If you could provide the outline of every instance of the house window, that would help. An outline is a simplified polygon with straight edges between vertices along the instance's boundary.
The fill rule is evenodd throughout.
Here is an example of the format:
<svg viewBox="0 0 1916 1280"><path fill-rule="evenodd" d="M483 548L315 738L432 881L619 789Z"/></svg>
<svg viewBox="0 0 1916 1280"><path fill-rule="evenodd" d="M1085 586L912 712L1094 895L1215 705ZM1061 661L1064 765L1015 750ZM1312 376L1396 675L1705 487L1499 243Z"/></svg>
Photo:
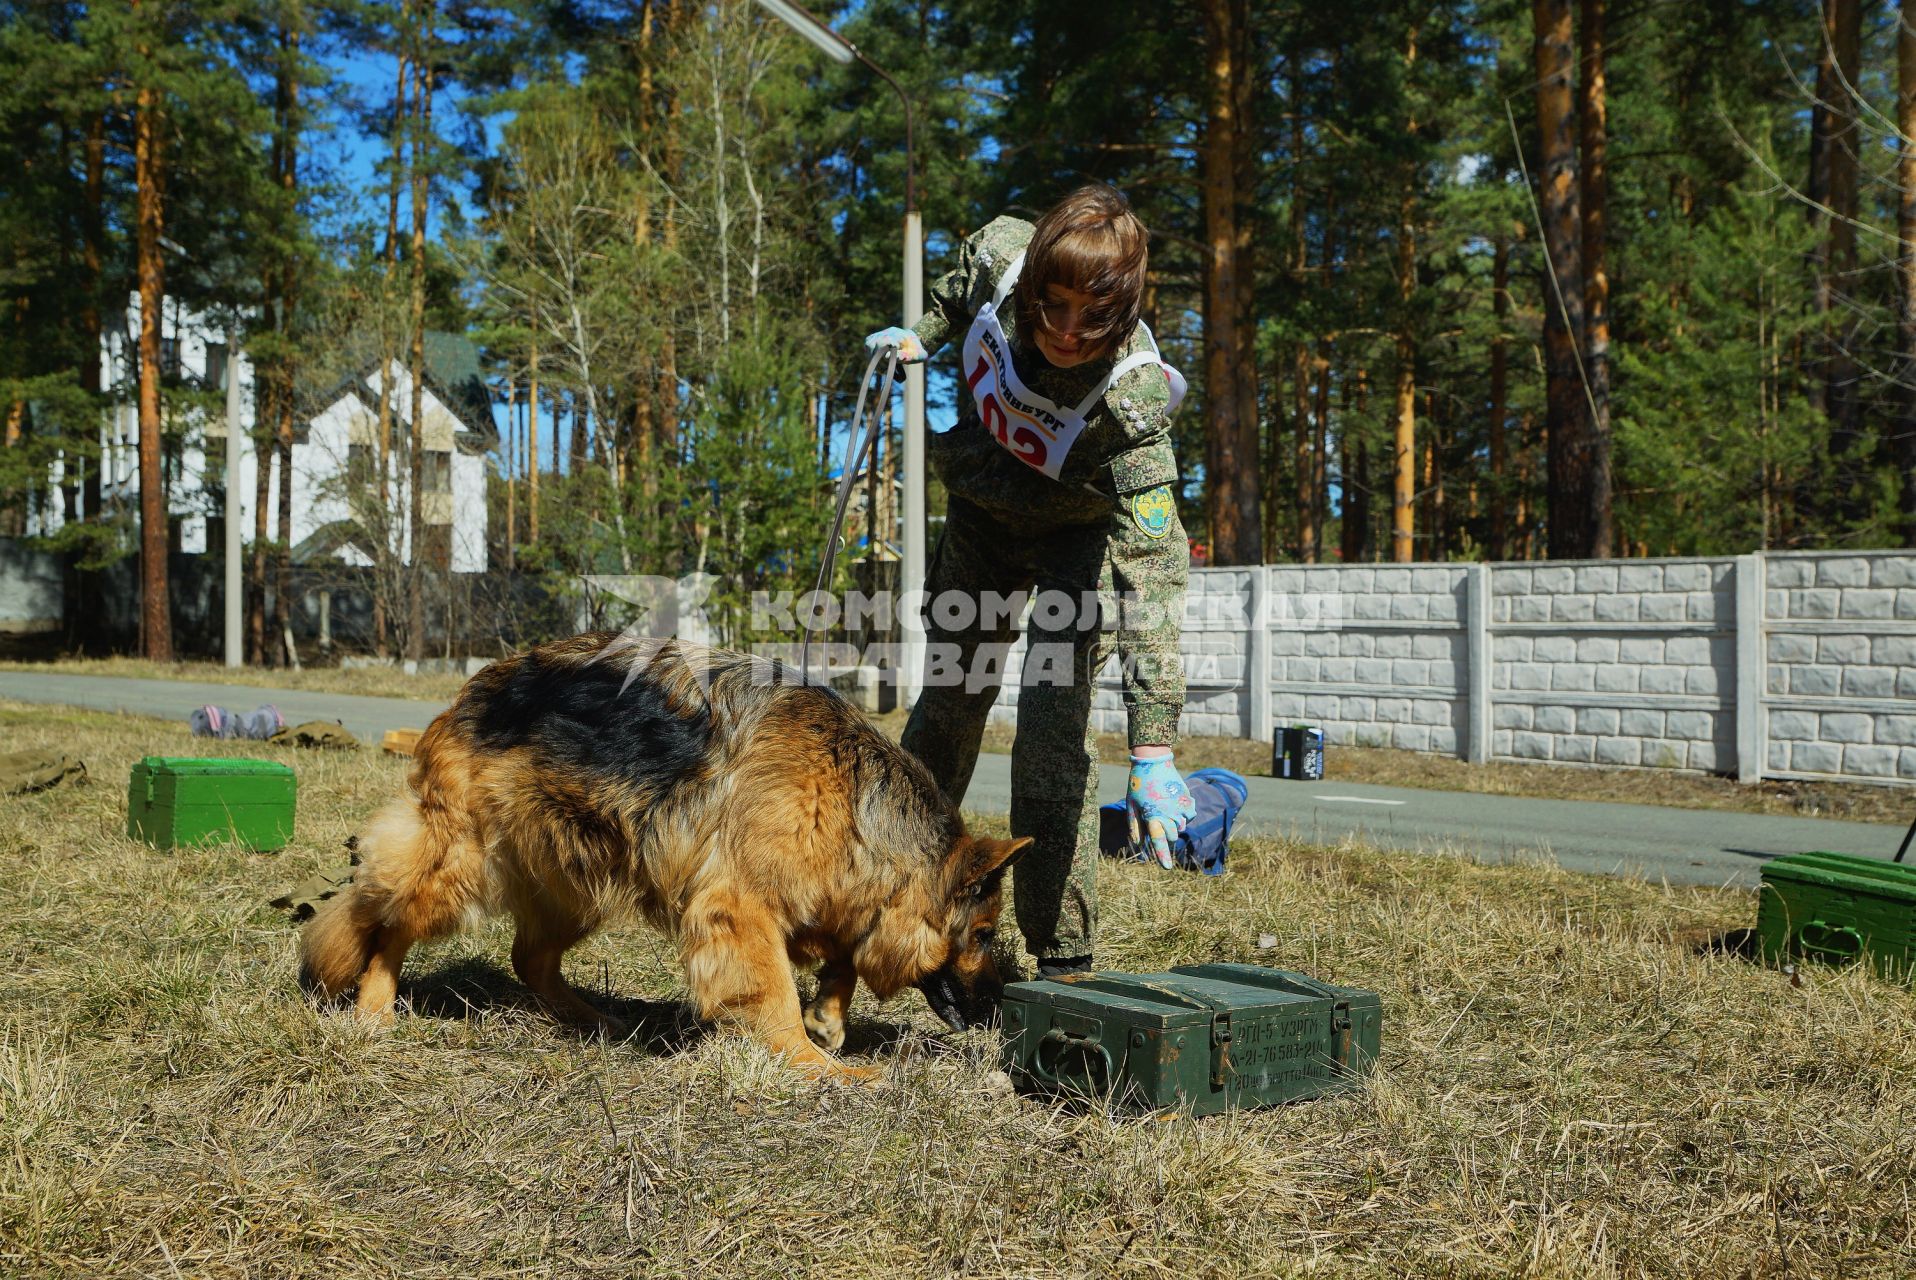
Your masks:
<svg viewBox="0 0 1916 1280"><path fill-rule="evenodd" d="M347 454L347 475L349 483L356 486L374 483L377 479L376 466L371 446L363 444L349 444Z"/></svg>
<svg viewBox="0 0 1916 1280"><path fill-rule="evenodd" d="M163 377L176 378L180 375L182 368L182 344L178 337L162 337L160 344L160 356L161 372Z"/></svg>
<svg viewBox="0 0 1916 1280"><path fill-rule="evenodd" d="M225 343L207 343L206 348L206 360L203 386L208 389L223 389L227 357L227 349Z"/></svg>
<svg viewBox="0 0 1916 1280"><path fill-rule="evenodd" d="M426 451L422 459L422 493L451 493L452 455L450 451Z"/></svg>

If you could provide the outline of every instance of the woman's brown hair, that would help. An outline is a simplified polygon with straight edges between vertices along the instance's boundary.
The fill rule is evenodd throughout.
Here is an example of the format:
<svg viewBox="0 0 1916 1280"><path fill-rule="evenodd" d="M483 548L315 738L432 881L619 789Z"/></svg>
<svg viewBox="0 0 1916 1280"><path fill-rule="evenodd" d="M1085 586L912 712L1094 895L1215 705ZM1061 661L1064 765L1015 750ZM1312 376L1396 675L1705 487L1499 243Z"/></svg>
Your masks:
<svg viewBox="0 0 1916 1280"><path fill-rule="evenodd" d="M1102 183L1090 183L1070 193L1037 221L1014 292L1016 315L1022 333L1060 337L1045 312L1046 288L1053 283L1092 294L1097 301L1083 312L1076 337L1098 359L1129 337L1138 322L1148 260L1148 232L1120 192Z"/></svg>

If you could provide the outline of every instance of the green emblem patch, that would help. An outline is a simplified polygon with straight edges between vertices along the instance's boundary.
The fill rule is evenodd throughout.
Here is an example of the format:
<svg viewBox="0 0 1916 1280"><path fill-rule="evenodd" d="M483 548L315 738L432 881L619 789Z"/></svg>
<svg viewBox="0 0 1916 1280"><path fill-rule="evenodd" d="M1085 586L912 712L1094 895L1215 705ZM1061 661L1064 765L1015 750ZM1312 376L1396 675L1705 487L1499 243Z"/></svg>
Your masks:
<svg viewBox="0 0 1916 1280"><path fill-rule="evenodd" d="M1163 485L1134 495L1132 499L1132 514L1137 527L1150 538L1161 539L1167 534L1176 512L1175 501L1169 487Z"/></svg>

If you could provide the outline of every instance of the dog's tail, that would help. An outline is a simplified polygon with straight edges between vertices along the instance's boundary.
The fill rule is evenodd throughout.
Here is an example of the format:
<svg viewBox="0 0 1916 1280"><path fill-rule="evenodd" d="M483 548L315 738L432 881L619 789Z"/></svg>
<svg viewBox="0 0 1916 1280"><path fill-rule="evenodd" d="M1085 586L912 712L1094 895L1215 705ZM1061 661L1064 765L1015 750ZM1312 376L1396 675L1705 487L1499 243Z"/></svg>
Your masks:
<svg viewBox="0 0 1916 1280"><path fill-rule="evenodd" d="M300 984L321 999L333 1000L358 984L388 931L403 931L407 944L451 933L484 901L486 871L483 851L472 838L466 816L440 810L428 816L419 800L408 795L389 804L372 818L357 840L361 860L348 889L322 904L301 935Z"/></svg>
<svg viewBox="0 0 1916 1280"><path fill-rule="evenodd" d="M300 983L305 990L324 1000L333 1000L355 987L373 956L379 929L379 916L371 897L354 885L321 904L302 932L300 947Z"/></svg>

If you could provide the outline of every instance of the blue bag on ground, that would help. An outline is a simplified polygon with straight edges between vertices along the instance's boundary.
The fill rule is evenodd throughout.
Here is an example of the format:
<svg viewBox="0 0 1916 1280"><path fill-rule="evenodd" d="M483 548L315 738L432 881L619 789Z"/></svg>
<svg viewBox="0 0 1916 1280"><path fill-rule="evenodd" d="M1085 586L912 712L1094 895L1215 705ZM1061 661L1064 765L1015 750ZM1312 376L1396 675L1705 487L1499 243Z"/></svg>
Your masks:
<svg viewBox="0 0 1916 1280"><path fill-rule="evenodd" d="M248 714L209 704L196 709L189 717L192 735L225 739L243 738L265 740L286 726L283 717L275 706L265 705Z"/></svg>
<svg viewBox="0 0 1916 1280"><path fill-rule="evenodd" d="M1223 874L1229 842L1236 817L1248 798L1248 785L1242 776L1221 768L1202 768L1184 776L1198 811L1183 833L1172 845L1173 858L1179 867L1212 876ZM1126 801L1119 801L1100 808L1100 849L1104 854L1151 861L1151 854L1131 849Z"/></svg>

